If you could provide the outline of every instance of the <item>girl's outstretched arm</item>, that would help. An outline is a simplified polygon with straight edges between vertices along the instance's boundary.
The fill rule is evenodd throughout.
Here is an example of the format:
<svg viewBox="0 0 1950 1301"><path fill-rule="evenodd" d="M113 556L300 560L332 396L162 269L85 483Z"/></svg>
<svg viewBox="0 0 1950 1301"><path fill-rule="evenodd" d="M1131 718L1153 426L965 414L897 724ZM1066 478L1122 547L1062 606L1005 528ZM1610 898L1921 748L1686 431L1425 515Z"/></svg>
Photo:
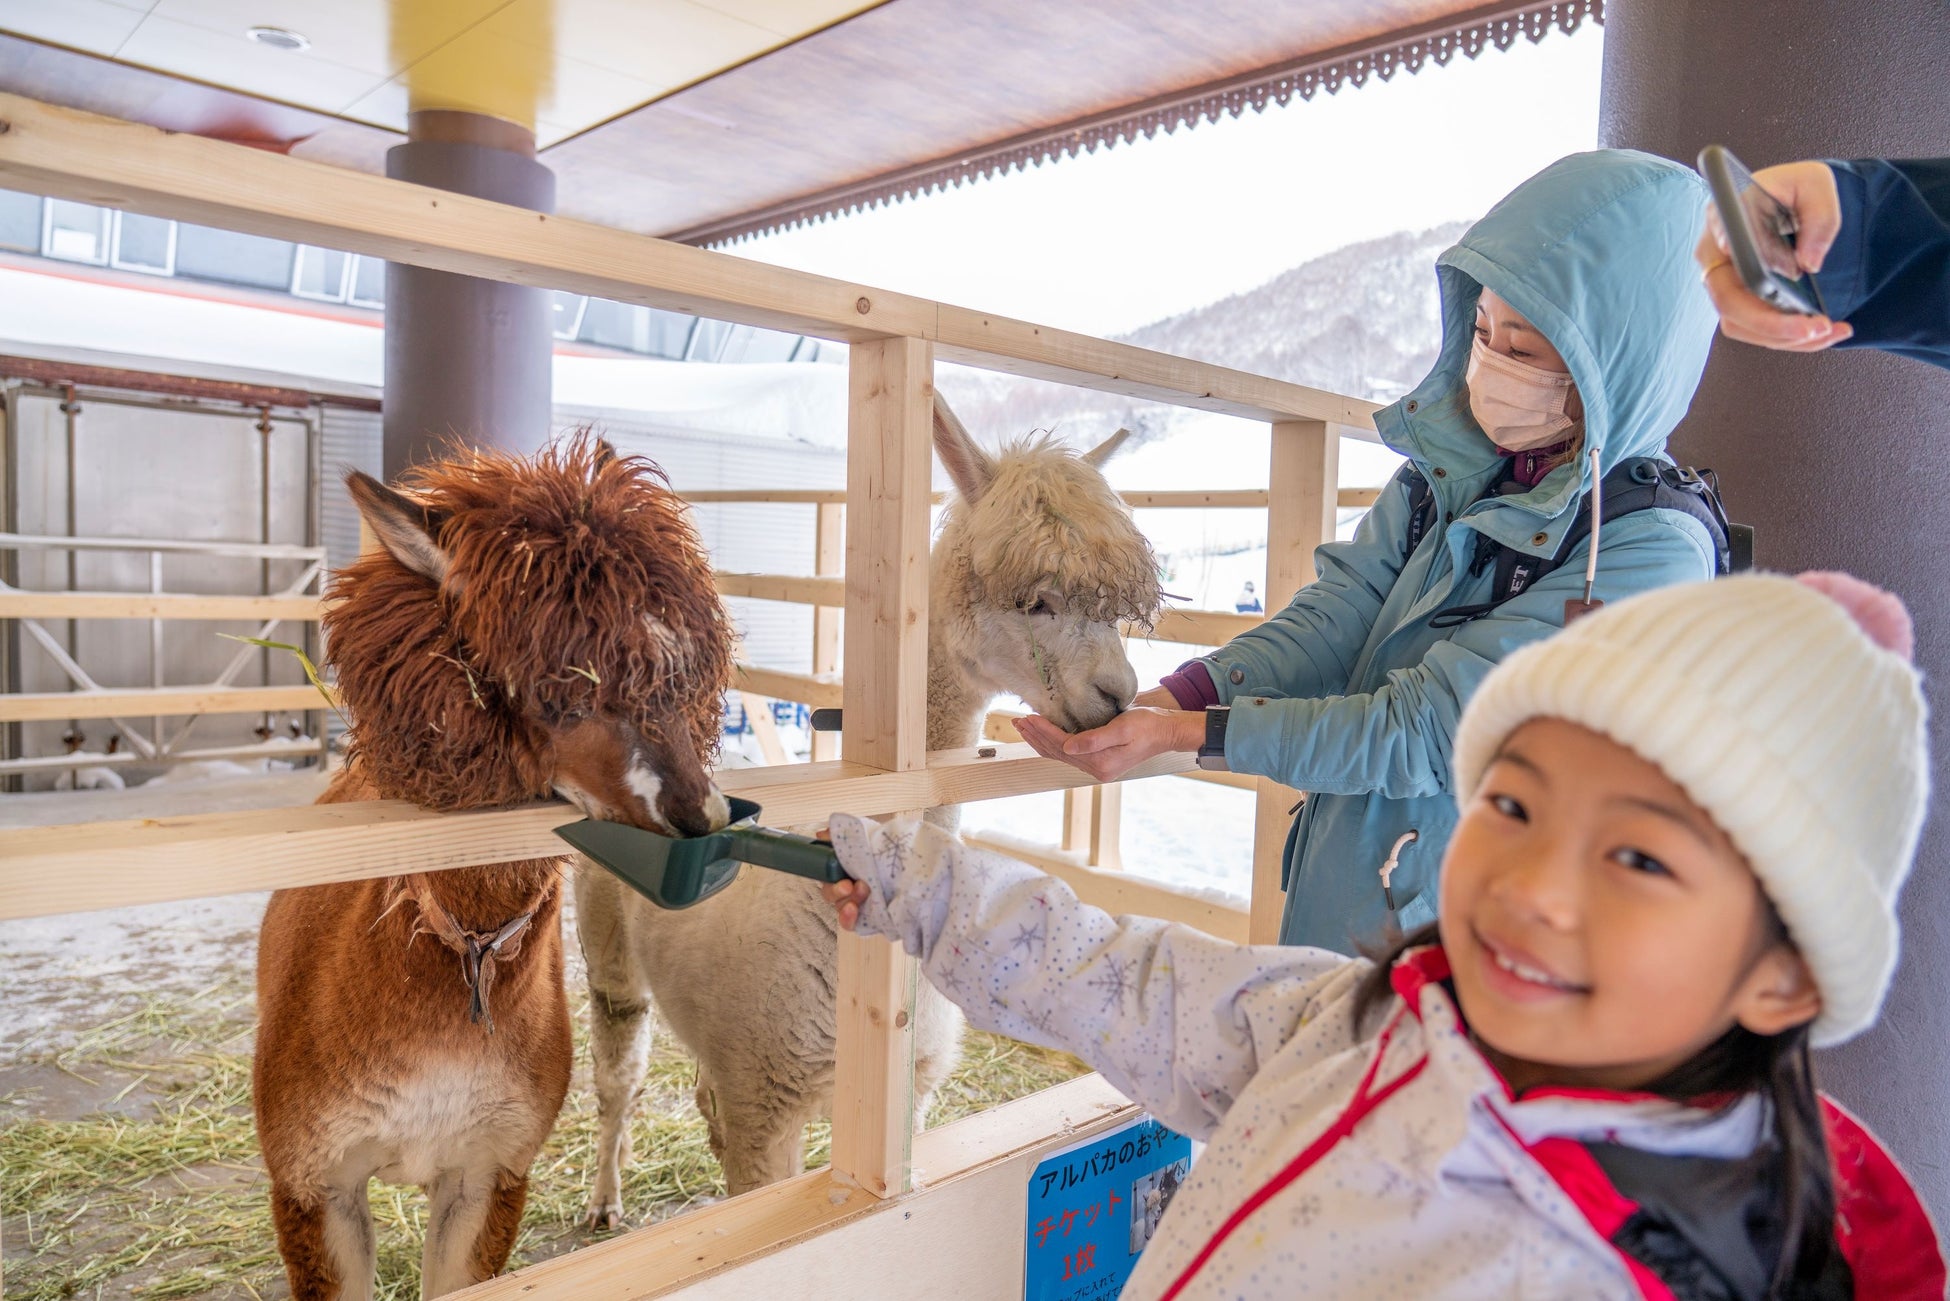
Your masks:
<svg viewBox="0 0 1950 1301"><path fill-rule="evenodd" d="M1116 917L1083 903L1060 881L1000 855L980 851L914 816L882 823L838 814L829 823L833 842L855 884L829 887L828 894L863 933L887 936L921 960L925 976L981 1028L1071 1051L1171 1127L1199 1139L1208 1137L1265 1060L1303 1033L1326 1055L1350 1047L1357 1037L1347 999L1367 965L1321 949L1234 945L1192 928L1141 917Z"/></svg>

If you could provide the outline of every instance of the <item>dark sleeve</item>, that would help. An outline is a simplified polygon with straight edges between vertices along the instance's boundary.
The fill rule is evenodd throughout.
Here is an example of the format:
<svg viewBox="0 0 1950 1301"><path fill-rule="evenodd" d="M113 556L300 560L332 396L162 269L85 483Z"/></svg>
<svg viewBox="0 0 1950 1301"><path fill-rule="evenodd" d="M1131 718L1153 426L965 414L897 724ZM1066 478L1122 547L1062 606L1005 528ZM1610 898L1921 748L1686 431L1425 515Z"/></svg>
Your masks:
<svg viewBox="0 0 1950 1301"><path fill-rule="evenodd" d="M1829 161L1837 183L1842 218L1840 232L1815 279L1831 319L1849 322L1855 334L1837 348L1878 348L1950 369L1950 159Z"/></svg>

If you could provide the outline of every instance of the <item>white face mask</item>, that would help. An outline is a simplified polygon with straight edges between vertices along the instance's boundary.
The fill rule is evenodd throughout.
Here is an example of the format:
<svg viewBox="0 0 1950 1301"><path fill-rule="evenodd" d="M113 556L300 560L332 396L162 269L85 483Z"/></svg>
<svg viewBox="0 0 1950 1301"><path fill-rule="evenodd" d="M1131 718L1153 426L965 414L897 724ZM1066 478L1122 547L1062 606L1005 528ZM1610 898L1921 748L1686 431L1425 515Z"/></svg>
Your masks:
<svg viewBox="0 0 1950 1301"><path fill-rule="evenodd" d="M1493 351L1478 337L1474 341L1466 375L1472 414L1490 440L1505 451L1520 452L1563 442L1576 423L1565 411L1575 384L1570 375L1550 372Z"/></svg>

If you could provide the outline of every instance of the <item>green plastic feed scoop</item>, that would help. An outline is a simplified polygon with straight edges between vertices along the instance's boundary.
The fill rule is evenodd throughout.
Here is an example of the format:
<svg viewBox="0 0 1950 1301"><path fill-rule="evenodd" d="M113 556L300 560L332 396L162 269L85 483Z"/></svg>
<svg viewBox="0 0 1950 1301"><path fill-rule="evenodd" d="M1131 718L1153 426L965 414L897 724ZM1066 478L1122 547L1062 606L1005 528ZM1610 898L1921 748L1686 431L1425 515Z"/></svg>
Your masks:
<svg viewBox="0 0 1950 1301"><path fill-rule="evenodd" d="M749 825L761 811L758 803L728 796L733 825L700 837L670 837L616 822L587 819L557 828L555 833L655 904L666 909L684 909L724 889L735 879L742 863L751 863L830 884L847 878L830 843L808 837Z"/></svg>

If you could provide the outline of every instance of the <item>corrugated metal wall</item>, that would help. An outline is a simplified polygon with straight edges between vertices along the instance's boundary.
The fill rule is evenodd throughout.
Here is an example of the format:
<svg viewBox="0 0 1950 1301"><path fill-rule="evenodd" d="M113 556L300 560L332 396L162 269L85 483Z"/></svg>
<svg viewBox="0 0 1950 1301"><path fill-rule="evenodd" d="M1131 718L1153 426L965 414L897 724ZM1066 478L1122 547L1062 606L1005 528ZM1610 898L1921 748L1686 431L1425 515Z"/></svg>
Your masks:
<svg viewBox="0 0 1950 1301"><path fill-rule="evenodd" d="M329 568L335 569L355 559L360 550L360 520L342 481L349 470L359 470L375 476L381 475L382 457L381 413L331 405L323 407L321 424L322 452L321 514L320 543L327 548Z"/></svg>
<svg viewBox="0 0 1950 1301"><path fill-rule="evenodd" d="M312 425L308 416L280 411L261 432L258 416L230 404L82 391L71 420L58 393L29 387L18 392L15 425L8 433L18 476L13 510L20 533L306 544L311 521ZM253 635L259 626L248 622L162 621L157 641L147 620L42 621L97 683L108 688L198 684L214 680L241 650L221 634ZM95 591L140 592L152 590L150 555L140 551L87 551L75 553L34 548L18 553L19 585L30 589L65 590ZM250 594L282 590L301 575L304 561L164 553L160 567L160 591ZM252 744L260 716L205 715L179 749ZM294 656L256 650L234 685L300 685L306 680ZM38 647L24 645L19 660L19 690L57 693L72 688L68 676ZM23 723L18 734L22 756L61 754L68 722ZM79 722L87 750L100 750L114 729L107 719ZM272 633L277 640L304 641L303 625L282 625ZM164 722L160 735L170 737L187 719ZM71 455L75 469L72 518L68 475ZM30 789L53 779L53 773L27 778ZM155 729L147 720L130 720L146 734ZM154 775L145 765L131 777Z"/></svg>

